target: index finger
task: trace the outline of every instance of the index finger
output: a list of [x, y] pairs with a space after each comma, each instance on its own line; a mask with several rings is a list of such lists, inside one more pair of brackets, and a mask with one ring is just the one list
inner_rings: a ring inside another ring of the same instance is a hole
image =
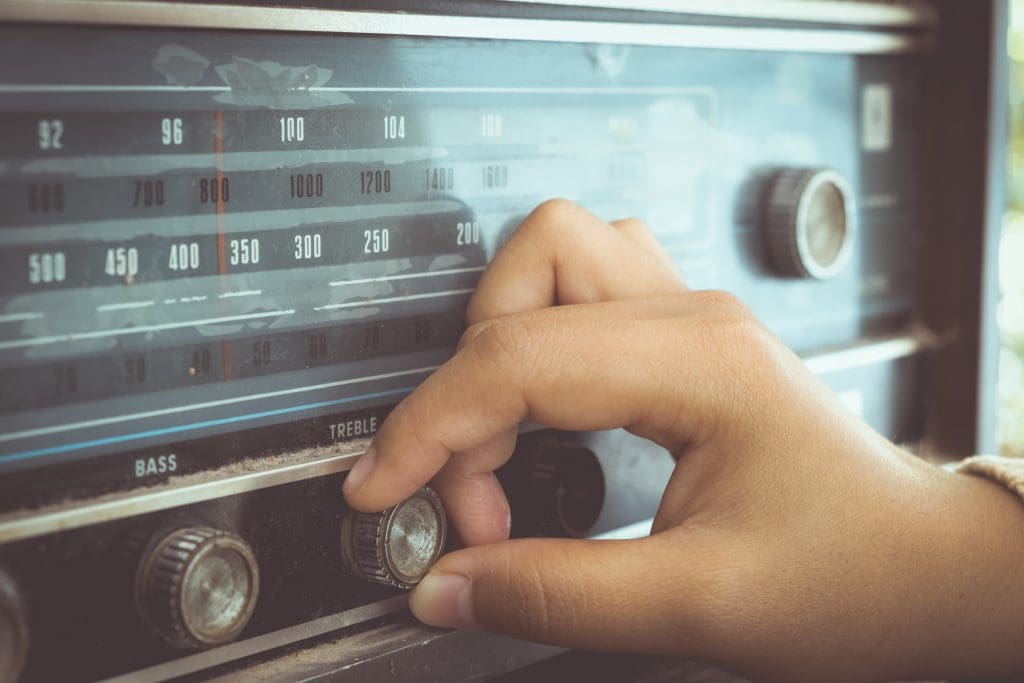
[[576, 304], [650, 297], [686, 290], [685, 284], [669, 258], [643, 223], [634, 219], [606, 222], [569, 200], [556, 199], [544, 202], [531, 212], [496, 255], [481, 278], [467, 311], [467, 323], [471, 325], [505, 315], [544, 308], [559, 304]]
[[694, 440], [699, 427], [705, 431], [718, 413], [710, 407], [724, 405], [706, 376], [714, 371], [718, 354], [710, 353], [708, 328], [718, 321], [705, 319], [700, 325], [686, 325], [685, 314], [706, 294], [697, 293], [637, 303], [618, 302], [546, 309], [525, 315], [507, 317], [478, 329], [472, 340], [396, 408], [378, 431], [370, 451], [349, 474], [344, 489], [350, 505], [362, 510], [379, 510], [398, 502], [432, 479], [454, 454], [470, 451], [528, 418], [552, 427], [570, 430], [596, 430], [626, 427], [672, 450]]

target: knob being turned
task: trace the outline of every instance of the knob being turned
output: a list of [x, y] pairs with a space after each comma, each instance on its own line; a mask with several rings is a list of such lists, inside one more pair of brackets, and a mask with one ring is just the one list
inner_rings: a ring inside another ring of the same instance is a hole
[[369, 581], [395, 587], [407, 589], [420, 582], [443, 552], [447, 537], [447, 520], [440, 499], [432, 489], [424, 487], [399, 504], [379, 513], [348, 512], [343, 520], [341, 536], [342, 554], [350, 572]]

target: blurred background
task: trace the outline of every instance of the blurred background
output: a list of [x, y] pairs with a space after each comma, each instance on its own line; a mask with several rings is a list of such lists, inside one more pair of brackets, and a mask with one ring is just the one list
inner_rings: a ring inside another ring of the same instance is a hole
[[1008, 158], [1008, 207], [999, 255], [1001, 294], [998, 316], [1003, 342], [1000, 364], [999, 396], [1000, 400], [999, 439], [1003, 453], [1024, 456], [1024, 0], [1013, 0], [1011, 4], [1010, 36], [1008, 41], [1011, 63], [1010, 103], [1011, 109], [1011, 146]]

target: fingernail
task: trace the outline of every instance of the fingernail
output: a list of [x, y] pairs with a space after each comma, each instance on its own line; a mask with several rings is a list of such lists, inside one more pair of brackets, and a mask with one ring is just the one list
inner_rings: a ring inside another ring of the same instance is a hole
[[360, 491], [368, 479], [376, 464], [376, 454], [375, 450], [371, 445], [365, 452], [350, 471], [344, 482], [343, 489], [346, 494], [354, 494]]
[[473, 614], [471, 592], [471, 580], [466, 576], [451, 574], [428, 574], [414, 590], [410, 597], [410, 608], [417, 619], [429, 625], [443, 628], [462, 629], [475, 629], [479, 628]]

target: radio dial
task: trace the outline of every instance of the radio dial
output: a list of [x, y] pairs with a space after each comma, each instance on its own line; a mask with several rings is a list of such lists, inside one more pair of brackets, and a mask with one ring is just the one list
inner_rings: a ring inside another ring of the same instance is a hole
[[440, 499], [434, 491], [425, 487], [404, 501], [380, 513], [365, 513], [351, 511], [345, 516], [342, 527], [342, 553], [351, 572], [369, 581], [395, 587], [407, 589], [420, 582], [443, 552], [447, 536], [447, 521]]
[[29, 631], [25, 607], [19, 590], [12, 577], [4, 570], [0, 568], [0, 681], [16, 681], [24, 666], [29, 646]]
[[851, 258], [857, 230], [854, 199], [849, 185], [842, 175], [831, 169], [793, 169], [781, 170], [772, 180], [768, 193], [765, 220], [767, 247], [772, 262], [782, 275], [826, 280], [836, 276]]
[[145, 557], [137, 574], [136, 593], [139, 610], [144, 620], [170, 645], [183, 649], [196, 649], [223, 644], [236, 638], [248, 622], [256, 603], [259, 587], [258, 565], [249, 545], [235, 535], [211, 528], [192, 527], [177, 530], [161, 539]]

